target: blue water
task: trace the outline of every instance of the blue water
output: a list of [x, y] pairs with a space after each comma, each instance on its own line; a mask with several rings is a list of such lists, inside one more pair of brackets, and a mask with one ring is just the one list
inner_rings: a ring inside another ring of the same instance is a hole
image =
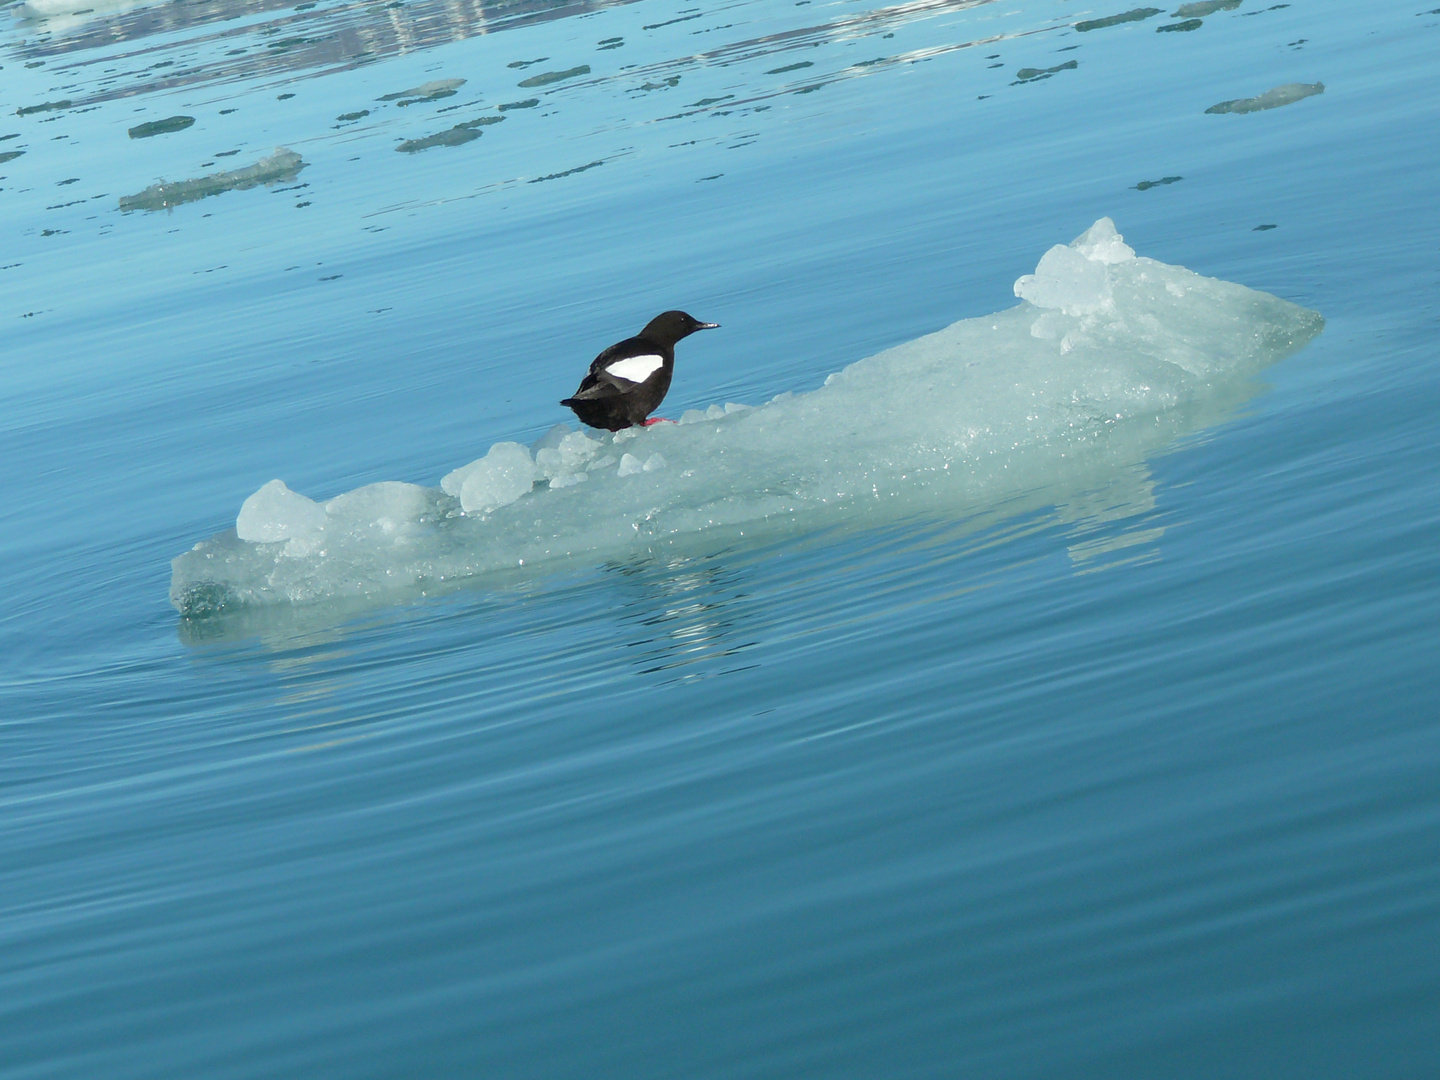
[[[0, 156], [0, 234], [0, 1077], [1419, 1077], [1440, 1074], [1433, 1021], [1440, 1003], [1440, 465], [1440, 211], [1440, 15], [1427, 2], [1245, 1], [1190, 28], [1168, 12], [1080, 33], [1073, 24], [1126, 11], [1063, 0], [859, 2], [275, 4], [205, 0], [36, 16], [14, 5], [0, 12]], [[172, 558], [234, 525], [242, 500], [273, 477], [319, 500], [382, 479], [430, 484], [500, 441], [538, 439], [596, 351], [674, 305], [723, 327], [683, 343], [665, 414], [812, 390], [853, 360], [1015, 304], [1014, 280], [1106, 214], [1141, 255], [1273, 294], [1324, 315], [1325, 330], [1301, 350], [1156, 431], [1142, 456], [1108, 455], [976, 499], [805, 520], [756, 538], [715, 535], [382, 596], [179, 616], [169, 600]], [[298, 174], [150, 211], [147, 188], [253, 167], [280, 147], [302, 156]], [[1262, 112], [1206, 114], [1216, 104], [1319, 81], [1324, 91]], [[391, 94], [455, 78], [454, 94], [402, 105]], [[128, 129], [180, 114], [194, 124], [141, 138]], [[501, 115], [425, 150], [394, 147]]]

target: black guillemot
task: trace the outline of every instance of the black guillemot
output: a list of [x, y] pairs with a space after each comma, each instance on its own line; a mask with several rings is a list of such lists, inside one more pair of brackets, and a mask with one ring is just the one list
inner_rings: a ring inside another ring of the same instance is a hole
[[574, 395], [560, 402], [571, 409], [585, 425], [614, 431], [643, 424], [665, 397], [672, 379], [675, 343], [698, 330], [717, 328], [718, 324], [701, 322], [684, 312], [672, 309], [653, 318], [639, 334], [610, 346], [596, 357]]

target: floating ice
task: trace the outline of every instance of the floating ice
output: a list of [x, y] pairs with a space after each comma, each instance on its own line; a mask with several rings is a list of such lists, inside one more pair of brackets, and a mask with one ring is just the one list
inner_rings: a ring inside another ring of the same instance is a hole
[[1123, 13], [1106, 17], [1082, 21], [1075, 24], [1075, 29], [1079, 32], [1086, 32], [1110, 27], [1134, 21], [1141, 21], [1163, 13], [1162, 9], [1146, 7], [1134, 9]]
[[1271, 89], [1255, 97], [1231, 100], [1218, 103], [1204, 110], [1208, 114], [1219, 114], [1230, 113], [1243, 114], [1281, 107], [1324, 92], [1324, 85], [1320, 81], [1312, 84], [1296, 83], [1285, 84]]
[[1242, 0], [1197, 0], [1197, 2], [1186, 3], [1181, 5], [1171, 14], [1174, 18], [1206, 17], [1220, 11], [1234, 10], [1241, 5]]
[[381, 96], [378, 100], [383, 102], [396, 101], [398, 105], [403, 106], [442, 99], [456, 94], [459, 87], [465, 84], [467, 80], [462, 77], [429, 81], [414, 87]]
[[299, 546], [290, 550], [289, 555], [309, 550], [309, 541], [319, 533], [325, 522], [325, 510], [318, 503], [288, 488], [282, 480], [274, 479], [263, 486], [245, 500], [237, 517], [236, 530], [239, 539], [256, 543], [299, 541]]
[[481, 134], [480, 128], [500, 122], [505, 118], [501, 115], [488, 115], [470, 121], [461, 123], [443, 131], [421, 138], [405, 140], [396, 145], [395, 149], [399, 152], [414, 154], [438, 146], [459, 146], [479, 138]]
[[1253, 392], [1250, 376], [1309, 341], [1324, 325], [1318, 314], [1273, 296], [1135, 255], [1105, 218], [1071, 244], [1053, 248], [1014, 286], [1023, 303], [1004, 312], [961, 322], [852, 364], [809, 393], [787, 393], [758, 408], [717, 405], [685, 413], [679, 422], [598, 435], [557, 425], [530, 446], [500, 442], [479, 459], [445, 475], [438, 489], [398, 483], [371, 485], [319, 504], [273, 480], [244, 502], [235, 528], [175, 558], [170, 599], [188, 617], [249, 605], [415, 594], [480, 575], [681, 550], [708, 550], [841, 521], [871, 524], [918, 513], [968, 515], [1074, 501], [1125, 474], [1180, 435], [1221, 419]]
[[245, 168], [213, 173], [201, 177], [175, 182], [161, 181], [134, 195], [119, 197], [119, 207], [122, 211], [167, 209], [185, 203], [234, 190], [244, 190], [255, 186], [294, 179], [306, 165], [299, 154], [280, 147], [272, 154]]
[[194, 125], [195, 121], [194, 117], [183, 115], [176, 115], [161, 120], [145, 122], [128, 129], [128, 137], [132, 139], [147, 138], [162, 134], [171, 133], [184, 130]]
[[442, 490], [460, 499], [462, 509], [467, 513], [488, 513], [514, 502], [531, 491], [539, 473], [527, 447], [511, 442], [493, 444], [485, 457], [449, 474], [442, 479]]

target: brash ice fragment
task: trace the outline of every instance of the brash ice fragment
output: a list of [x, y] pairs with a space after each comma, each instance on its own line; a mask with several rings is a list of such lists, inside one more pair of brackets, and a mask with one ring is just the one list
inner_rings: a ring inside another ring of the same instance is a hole
[[1324, 92], [1324, 85], [1320, 81], [1312, 84], [1296, 83], [1285, 84], [1271, 89], [1255, 97], [1230, 100], [1218, 103], [1204, 110], [1208, 114], [1236, 113], [1241, 114], [1271, 109], [1287, 105]]
[[177, 182], [161, 181], [134, 195], [119, 197], [119, 209], [123, 211], [165, 209], [229, 191], [251, 188], [259, 185], [294, 179], [306, 165], [299, 154], [281, 147], [270, 155], [245, 168], [219, 172], [196, 178]]

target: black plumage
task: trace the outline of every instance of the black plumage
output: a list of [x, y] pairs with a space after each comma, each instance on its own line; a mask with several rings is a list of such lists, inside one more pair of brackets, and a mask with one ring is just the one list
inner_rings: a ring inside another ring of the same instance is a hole
[[660, 404], [668, 391], [673, 373], [674, 347], [678, 341], [699, 330], [716, 328], [718, 324], [701, 322], [684, 312], [672, 309], [653, 318], [639, 334], [610, 346], [596, 357], [574, 395], [562, 401], [586, 425], [613, 431], [641, 424]]

